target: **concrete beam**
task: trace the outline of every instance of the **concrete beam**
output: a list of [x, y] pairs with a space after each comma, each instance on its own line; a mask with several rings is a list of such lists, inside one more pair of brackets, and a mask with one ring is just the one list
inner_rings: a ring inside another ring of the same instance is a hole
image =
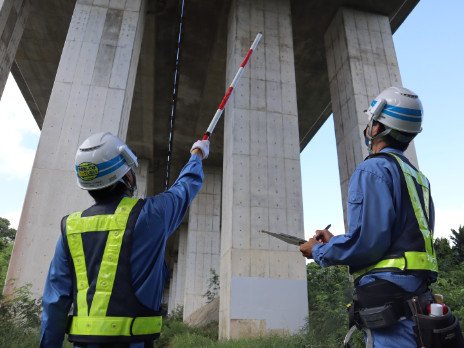
[[0, 99], [3, 93], [19, 44], [22, 37], [29, 14], [31, 5], [30, 0], [6, 0], [1, 2], [0, 7], [0, 88]]

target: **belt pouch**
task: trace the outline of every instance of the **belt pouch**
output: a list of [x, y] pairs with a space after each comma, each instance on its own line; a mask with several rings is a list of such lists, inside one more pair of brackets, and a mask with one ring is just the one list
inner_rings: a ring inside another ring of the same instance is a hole
[[388, 303], [384, 305], [376, 307], [368, 308], [364, 308], [359, 311], [359, 316], [363, 326], [370, 329], [376, 329], [386, 327], [395, 324], [398, 320], [398, 316], [394, 310], [391, 304]]
[[422, 344], [427, 348], [460, 348], [464, 347], [464, 341], [458, 319], [452, 314], [450, 309], [448, 307], [448, 312], [442, 316], [434, 316], [418, 314], [413, 317], [416, 323], [415, 332], [419, 331], [422, 341], [422, 342], [416, 337], [418, 343]]

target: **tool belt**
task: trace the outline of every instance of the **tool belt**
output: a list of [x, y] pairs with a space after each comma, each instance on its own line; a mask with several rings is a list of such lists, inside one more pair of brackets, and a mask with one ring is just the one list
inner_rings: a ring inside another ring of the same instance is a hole
[[[427, 283], [422, 284], [415, 292], [407, 292], [393, 283], [383, 280], [377, 280], [366, 285], [356, 287], [353, 296], [353, 303], [348, 306], [349, 324], [350, 328], [356, 327], [361, 330], [378, 329], [393, 325], [402, 318], [409, 318], [415, 322], [414, 331], [417, 347], [436, 348], [464, 348], [464, 341], [458, 321], [449, 308], [445, 315], [436, 317], [423, 314], [427, 312], [427, 306], [435, 301]], [[347, 336], [345, 347], [349, 346]]]
[[350, 327], [355, 325], [360, 329], [364, 328], [375, 329], [389, 326], [395, 323], [402, 317], [411, 318], [415, 313], [412, 312], [409, 301], [414, 297], [417, 297], [420, 307], [425, 310], [428, 304], [433, 301], [433, 297], [426, 283], [422, 284], [415, 292], [407, 292], [398, 286], [386, 280], [376, 280], [376, 281], [365, 285], [356, 287], [353, 294], [353, 303], [348, 307], [349, 323]]

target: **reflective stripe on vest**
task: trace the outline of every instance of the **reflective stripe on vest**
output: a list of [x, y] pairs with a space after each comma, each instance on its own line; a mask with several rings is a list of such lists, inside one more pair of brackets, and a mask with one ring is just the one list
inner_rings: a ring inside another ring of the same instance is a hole
[[[427, 179], [421, 172], [417, 171], [394, 154], [390, 153], [389, 155], [393, 156], [398, 163], [404, 175], [408, 190], [409, 195], [420, 230], [424, 239], [425, 247], [425, 252], [409, 251], [404, 253], [403, 257], [382, 260], [375, 264], [360, 270], [352, 274], [353, 280], [374, 269], [379, 270], [384, 268], [387, 270], [393, 268], [403, 271], [406, 270], [425, 270], [438, 272], [438, 267], [435, 250], [433, 248], [433, 233], [429, 227], [428, 221], [430, 205], [429, 195], [430, 195], [429, 183]], [[425, 214], [418, 194], [414, 180], [421, 186], [424, 199]]]
[[119, 336], [148, 335], [161, 332], [162, 316], [150, 317], [139, 317], [135, 318], [121, 317], [78, 317], [73, 317], [72, 326], [70, 330], [70, 334], [77, 335]]
[[[66, 224], [66, 232], [69, 249], [74, 265], [77, 284], [77, 316], [73, 317], [69, 334], [76, 335], [127, 336], [159, 333], [161, 329], [161, 317], [106, 317], [108, 306], [112, 292], [123, 239], [130, 213], [138, 200], [125, 197], [120, 202], [114, 214], [81, 217], [82, 212], [72, 213], [68, 218]], [[96, 284], [95, 292], [89, 312], [87, 302], [87, 294], [89, 287], [88, 278], [82, 239], [82, 233], [109, 231]]]

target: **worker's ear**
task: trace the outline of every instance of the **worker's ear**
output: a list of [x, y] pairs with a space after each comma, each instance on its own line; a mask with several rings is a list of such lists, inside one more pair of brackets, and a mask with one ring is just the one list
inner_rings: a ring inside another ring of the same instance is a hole
[[127, 194], [131, 197], [133, 197], [135, 192], [137, 189], [137, 185], [135, 172], [134, 172], [132, 168], [130, 171], [125, 174], [122, 178], [122, 180], [125, 184], [128, 191], [127, 190], [128, 193]]
[[135, 182], [135, 178], [133, 177], [132, 172], [130, 169], [123, 177], [123, 180], [127, 183], [132, 187], [133, 187]]
[[374, 137], [379, 134], [382, 130], [381, 124], [377, 122], [374, 122], [374, 123], [372, 127], [372, 137]]

